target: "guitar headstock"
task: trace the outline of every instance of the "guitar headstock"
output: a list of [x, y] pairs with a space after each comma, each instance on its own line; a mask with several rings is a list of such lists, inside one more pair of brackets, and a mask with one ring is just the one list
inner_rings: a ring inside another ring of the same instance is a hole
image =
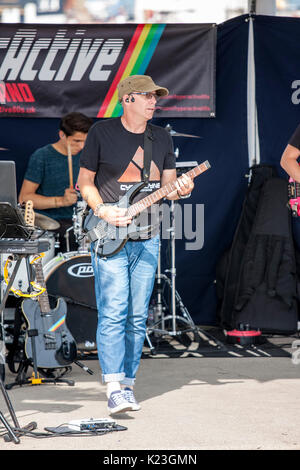
[[33, 208], [33, 201], [29, 200], [25, 203], [25, 210], [24, 217], [25, 223], [29, 226], [33, 227], [34, 225], [35, 220], [35, 216]]

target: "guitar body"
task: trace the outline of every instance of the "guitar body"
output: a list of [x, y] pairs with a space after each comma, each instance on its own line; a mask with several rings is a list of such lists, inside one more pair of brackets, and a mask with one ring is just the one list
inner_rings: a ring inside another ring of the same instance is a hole
[[288, 188], [288, 196], [289, 200], [288, 203], [288, 207], [291, 209], [293, 217], [299, 217], [300, 215], [300, 184], [295, 181], [295, 180], [291, 178], [289, 179]]
[[[132, 218], [132, 223], [126, 227], [117, 227], [108, 223], [102, 219], [95, 216], [91, 210], [84, 223], [84, 227], [86, 234], [90, 241], [95, 242], [94, 248], [101, 257], [111, 257], [120, 251], [132, 235], [138, 233], [140, 230], [135, 222], [134, 217], [139, 214], [144, 210], [165, 197], [177, 189], [176, 182], [180, 180], [179, 179], [169, 183], [137, 202], [132, 204], [133, 197], [145, 186], [145, 182], [135, 183], [117, 203], [110, 203], [107, 205], [116, 205], [121, 208], [126, 208], [128, 213]], [[210, 168], [210, 162], [206, 161], [186, 173], [189, 177], [194, 178]], [[143, 226], [143, 230], [149, 228]]]
[[[67, 305], [63, 298], [58, 299], [55, 309], [51, 309], [50, 305], [43, 273], [43, 268], [41, 258], [39, 254], [30, 263], [34, 265], [35, 273], [35, 288], [39, 288], [40, 291], [36, 297], [32, 297], [25, 299], [22, 303], [22, 310], [26, 320], [27, 326], [25, 340], [25, 354], [28, 359], [32, 359], [37, 368], [54, 369], [68, 366], [76, 359], [77, 353], [77, 345], [66, 325]], [[33, 205], [32, 201], [26, 201], [25, 218], [27, 225], [34, 226], [34, 218]], [[33, 351], [32, 339], [34, 346]]]
[[[42, 314], [38, 301], [30, 299], [25, 299], [22, 304], [22, 310], [26, 320], [28, 327], [25, 340], [25, 354], [27, 358], [33, 358], [33, 353], [31, 339], [27, 333], [31, 330], [37, 330], [38, 335], [34, 337], [36, 353], [37, 368], [56, 368], [68, 366], [76, 359], [77, 353], [77, 348], [76, 343], [66, 325], [67, 304], [61, 297], [57, 302], [56, 308], [46, 314]], [[55, 340], [47, 340], [44, 336], [48, 334]]]
[[[94, 229], [97, 239], [95, 247], [97, 250], [100, 257], [110, 257], [116, 254], [123, 248], [130, 236], [136, 234], [139, 229], [134, 220], [126, 227], [118, 227], [110, 224], [94, 215], [92, 210], [91, 210], [85, 221], [85, 230], [88, 231]], [[115, 206], [127, 209], [131, 206], [131, 202], [135, 195], [145, 186], [144, 182], [133, 185], [126, 193], [117, 203], [109, 203], [106, 205]]]

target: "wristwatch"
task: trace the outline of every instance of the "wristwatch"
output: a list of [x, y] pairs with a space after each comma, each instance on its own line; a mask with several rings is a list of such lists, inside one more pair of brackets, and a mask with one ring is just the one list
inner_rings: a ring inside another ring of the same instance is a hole
[[94, 211], [94, 215], [98, 217], [102, 217], [101, 216], [100, 212], [102, 207], [105, 207], [105, 204], [104, 203], [101, 203], [97, 204], [97, 205]]

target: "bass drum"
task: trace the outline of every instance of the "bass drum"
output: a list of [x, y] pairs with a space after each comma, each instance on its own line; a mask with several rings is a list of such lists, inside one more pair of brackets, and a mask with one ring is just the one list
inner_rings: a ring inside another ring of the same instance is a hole
[[63, 297], [67, 303], [67, 317], [66, 322], [69, 330], [76, 342], [78, 351], [91, 352], [97, 349], [96, 343], [97, 313], [94, 285], [94, 275], [91, 260], [91, 255], [87, 253], [69, 252], [63, 254], [59, 254], [44, 266], [44, 275], [49, 298], [51, 305], [59, 297]]

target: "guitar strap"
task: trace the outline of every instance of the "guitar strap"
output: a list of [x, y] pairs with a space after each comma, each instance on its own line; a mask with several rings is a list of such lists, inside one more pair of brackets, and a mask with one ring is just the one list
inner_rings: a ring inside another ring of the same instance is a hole
[[151, 125], [147, 125], [144, 135], [144, 166], [142, 172], [142, 180], [148, 183], [150, 175], [150, 168], [152, 157], [152, 143], [154, 139], [152, 130], [150, 126]]

